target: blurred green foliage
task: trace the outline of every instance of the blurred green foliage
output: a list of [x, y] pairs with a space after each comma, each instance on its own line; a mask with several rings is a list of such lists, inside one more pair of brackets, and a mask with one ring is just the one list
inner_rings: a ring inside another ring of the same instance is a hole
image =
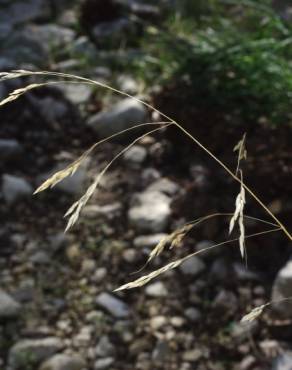
[[259, 121], [275, 124], [291, 122], [292, 80], [292, 28], [278, 16], [270, 5], [270, 1], [250, 0], [240, 0], [236, 1], [226, 0], [179, 0], [175, 11], [169, 15], [161, 28], [149, 26], [143, 42], [144, 57], [135, 61], [134, 66], [138, 75], [150, 84], [154, 83], [164, 85], [175, 82], [189, 86], [186, 90], [186, 101], [195, 102], [195, 106], [203, 106], [209, 109], [224, 111], [246, 123], [251, 123]]

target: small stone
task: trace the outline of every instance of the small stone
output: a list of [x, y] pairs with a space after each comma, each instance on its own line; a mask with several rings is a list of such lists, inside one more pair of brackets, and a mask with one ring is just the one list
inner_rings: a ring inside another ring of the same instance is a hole
[[247, 322], [243, 323], [239, 322], [240, 323], [234, 323], [231, 328], [231, 337], [238, 343], [240, 343], [249, 338], [251, 334], [253, 334], [257, 331], [258, 325], [257, 321], [253, 321], [251, 322]]
[[185, 319], [183, 317], [175, 316], [176, 317], [172, 317], [170, 320], [171, 325], [175, 327], [175, 328], [179, 328], [183, 326], [185, 323]]
[[86, 259], [82, 261], [81, 269], [82, 273], [82, 274], [87, 275], [92, 274], [96, 269], [96, 262], [94, 260], [90, 259]]
[[117, 80], [117, 83], [120, 90], [131, 95], [134, 95], [138, 93], [139, 88], [137, 83], [134, 78], [128, 75], [120, 75]]
[[122, 318], [127, 318], [130, 316], [130, 312], [129, 308], [126, 303], [123, 302], [123, 301], [116, 297], [108, 293], [105, 292], [100, 294], [99, 295], [96, 300], [97, 305], [109, 312], [113, 317], [124, 319]]
[[40, 366], [39, 370], [82, 370], [85, 366], [85, 362], [81, 357], [80, 355], [74, 354], [66, 355], [68, 354], [57, 354], [52, 357], [46, 361]]
[[17, 140], [11, 139], [0, 139], [0, 156], [1, 160], [6, 159], [12, 159], [17, 157], [22, 153], [23, 149], [19, 142]]
[[160, 362], [164, 362], [169, 355], [171, 351], [171, 350], [168, 343], [165, 341], [159, 341], [156, 345], [156, 346], [152, 354], [152, 357], [153, 361]]
[[272, 364], [272, 370], [292, 370], [292, 352], [287, 352], [282, 354], [281, 354], [275, 358]]
[[183, 355], [183, 360], [186, 361], [191, 362], [195, 362], [199, 360], [203, 355], [202, 351], [199, 349], [193, 349], [195, 350], [190, 350], [185, 352]]
[[158, 330], [160, 329], [167, 324], [167, 318], [164, 316], [156, 316], [152, 318], [151, 317], [150, 323], [150, 327], [154, 330]]
[[102, 336], [99, 341], [96, 347], [95, 348], [95, 353], [96, 357], [106, 357], [114, 355], [115, 351], [115, 349], [113, 345], [110, 341], [108, 337], [109, 336]]
[[33, 189], [29, 183], [25, 180], [16, 176], [5, 174], [2, 178], [2, 190], [5, 201], [9, 204], [11, 204], [22, 198], [29, 196], [27, 195], [32, 195], [33, 191]]
[[202, 316], [201, 312], [198, 309], [191, 307], [189, 308], [188, 308], [184, 311], [185, 315], [190, 321], [195, 322], [199, 322], [202, 320]]
[[165, 194], [169, 196], [173, 196], [178, 193], [180, 189], [179, 185], [167, 178], [161, 178], [159, 179], [148, 186], [147, 191], [152, 192], [152, 191], [156, 192], [160, 192]]
[[63, 345], [60, 339], [55, 337], [50, 337], [42, 339], [25, 339], [18, 342], [10, 349], [8, 361], [9, 365], [12, 369], [24, 369], [30, 366], [34, 366], [50, 357], [54, 354], [62, 349]]
[[58, 85], [58, 87], [69, 101], [74, 104], [84, 104], [88, 102], [92, 93], [92, 88], [90, 85], [80, 84], [65, 84], [63, 85]]
[[184, 275], [196, 276], [203, 272], [204, 271], [206, 267], [204, 262], [202, 260], [195, 256], [193, 256], [181, 264], [179, 268]]
[[137, 258], [137, 254], [136, 250], [132, 248], [130, 248], [126, 249], [123, 253], [123, 259], [128, 263], [133, 263], [135, 262]]
[[111, 220], [112, 219], [120, 215], [121, 213], [122, 208], [122, 204], [119, 202], [114, 202], [116, 203], [108, 204], [103, 206], [95, 205], [89, 205], [84, 207], [83, 212], [83, 216], [88, 218], [89, 219], [94, 219], [97, 217], [101, 216]]
[[14, 299], [8, 294], [2, 290], [0, 290], [0, 320], [5, 319], [14, 318], [18, 316], [20, 312], [21, 308], [21, 305]]
[[162, 232], [167, 226], [170, 220], [171, 210], [170, 206], [171, 200], [168, 196], [159, 192], [150, 192], [146, 191], [135, 195], [132, 200], [132, 204], [128, 212], [128, 216], [130, 224], [138, 230], [142, 232]]
[[241, 281], [258, 281], [259, 279], [259, 275], [254, 272], [251, 271], [245, 266], [241, 263], [234, 263], [233, 266], [233, 268], [236, 278]]
[[103, 267], [99, 268], [95, 271], [95, 272], [91, 278], [92, 281], [98, 283], [102, 281], [106, 277], [107, 273], [107, 269]]
[[48, 253], [40, 250], [33, 254], [29, 259], [33, 264], [38, 265], [48, 265], [51, 261], [51, 259]]
[[[277, 275], [273, 284], [271, 301], [277, 301], [287, 297], [292, 297], [292, 260], [289, 260], [280, 270]], [[283, 319], [287, 319], [292, 318], [292, 301], [284, 301], [271, 306], [275, 314], [279, 317]]]
[[145, 107], [140, 103], [129, 98], [123, 100], [107, 110], [99, 113], [91, 117], [88, 122], [89, 126], [95, 129], [99, 136], [103, 138], [110, 136], [123, 130], [130, 128], [139, 124], [147, 122], [148, 113]]
[[147, 150], [142, 146], [138, 145], [134, 145], [128, 150], [126, 152], [123, 157], [124, 161], [134, 168], [139, 167], [145, 160], [147, 156]]
[[138, 248], [152, 248], [156, 246], [160, 241], [166, 237], [167, 237], [168, 234], [162, 233], [158, 233], [160, 234], [157, 234], [141, 236], [136, 237], [133, 242], [134, 246]]
[[213, 302], [213, 306], [216, 308], [219, 308], [233, 312], [236, 311], [237, 307], [237, 300], [236, 296], [232, 292], [224, 290], [220, 290], [218, 294], [216, 296]]
[[168, 295], [168, 291], [164, 284], [161, 282], [156, 282], [151, 284], [146, 287], [145, 292], [149, 297], [154, 297], [156, 298], [161, 297], [165, 297]]
[[99, 359], [94, 363], [94, 370], [104, 370], [108, 369], [112, 366], [114, 362], [114, 358], [110, 357], [105, 358]]

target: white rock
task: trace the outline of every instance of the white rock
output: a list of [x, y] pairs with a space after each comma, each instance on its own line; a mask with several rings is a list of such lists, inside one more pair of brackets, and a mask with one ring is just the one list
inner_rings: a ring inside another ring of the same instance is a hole
[[180, 189], [179, 185], [167, 178], [161, 178], [151, 184], [147, 189], [147, 191], [157, 191], [165, 194], [171, 196], [175, 195]]
[[179, 268], [183, 274], [187, 275], [196, 276], [198, 275], [205, 270], [206, 267], [204, 262], [199, 258], [195, 256], [193, 256], [181, 264]]
[[120, 90], [131, 95], [136, 95], [134, 94], [138, 93], [139, 88], [137, 83], [134, 78], [128, 75], [120, 75], [117, 79], [117, 83]]
[[171, 200], [168, 196], [159, 192], [150, 192], [146, 191], [135, 195], [133, 199], [132, 205], [128, 212], [129, 221], [131, 225], [141, 232], [160, 232], [164, 231], [168, 224], [171, 214], [171, 210], [170, 206]]
[[95, 129], [99, 136], [103, 138], [107, 137], [114, 134], [126, 129], [130, 128], [139, 124], [147, 122], [148, 113], [146, 108], [140, 103], [132, 99], [128, 98], [118, 103], [110, 108], [106, 111], [101, 112], [93, 116], [88, 120], [88, 124]]
[[21, 309], [21, 305], [9, 295], [5, 292], [2, 290], [0, 290], [0, 319], [5, 319], [17, 317], [19, 314]]
[[79, 355], [75, 354], [69, 354], [71, 355], [63, 354], [56, 354], [41, 365], [39, 370], [81, 370], [85, 367], [85, 363], [84, 361]]
[[152, 248], [156, 246], [161, 240], [165, 238], [168, 234], [164, 233], [157, 233], [159, 234], [148, 235], [144, 235], [136, 237], [133, 242], [134, 246], [138, 248]]
[[[283, 266], [278, 273], [274, 282], [272, 290], [272, 295], [271, 300], [274, 301], [280, 300], [284, 298], [292, 296], [292, 260], [287, 262], [285, 266]], [[277, 315], [284, 319], [292, 318], [292, 301], [287, 301], [285, 302], [279, 303], [271, 306], [276, 315]]]
[[161, 282], [156, 282], [151, 284], [146, 287], [145, 292], [148, 296], [153, 297], [165, 297], [168, 295], [168, 291], [164, 284]]
[[29, 183], [25, 180], [16, 176], [5, 174], [2, 178], [2, 190], [4, 198], [7, 203], [11, 204], [20, 199], [29, 195], [32, 195], [33, 191], [33, 189]]
[[63, 93], [68, 100], [74, 104], [82, 104], [87, 103], [92, 93], [92, 87], [88, 85], [78, 84], [65, 84], [63, 85], [58, 85], [58, 88], [62, 90]]

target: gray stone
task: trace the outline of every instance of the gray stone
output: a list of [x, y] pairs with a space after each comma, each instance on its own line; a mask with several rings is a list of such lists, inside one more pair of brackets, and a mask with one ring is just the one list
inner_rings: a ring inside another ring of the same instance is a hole
[[146, 108], [140, 103], [132, 99], [128, 98], [118, 103], [110, 108], [106, 111], [101, 112], [93, 116], [88, 120], [88, 124], [95, 129], [99, 136], [103, 138], [107, 137], [114, 134], [126, 129], [130, 128], [139, 124], [147, 122], [148, 113]]
[[122, 41], [127, 37], [134, 34], [136, 28], [134, 23], [127, 18], [120, 18], [115, 20], [107, 22], [102, 22], [98, 24], [93, 28], [92, 33], [94, 39], [99, 45], [103, 46], [103, 45], [107, 46], [115, 47], [119, 45], [121, 41]]
[[18, 200], [27, 196], [31, 196], [33, 192], [33, 189], [29, 183], [25, 180], [16, 176], [11, 175], [7, 174], [4, 174], [2, 178], [2, 188], [3, 196], [5, 200], [8, 204], [12, 204]]
[[71, 29], [67, 28], [54, 24], [46, 24], [42, 25], [29, 25], [25, 28], [34, 35], [36, 39], [38, 39], [40, 43], [46, 44], [49, 48], [54, 50], [57, 48], [64, 48], [72, 43], [75, 37], [75, 32]]
[[220, 290], [216, 296], [213, 302], [213, 306], [216, 308], [217, 308], [233, 312], [236, 311], [238, 305], [237, 304], [237, 299], [233, 292], [225, 290]]
[[136, 237], [133, 242], [134, 246], [138, 248], [152, 248], [156, 246], [160, 241], [166, 237], [167, 237], [168, 234], [164, 233], [157, 233], [159, 234], [147, 235], [144, 236], [144, 235]]
[[292, 370], [292, 352], [287, 352], [277, 356], [274, 360], [272, 364], [272, 370]]
[[181, 264], [179, 268], [183, 274], [192, 276], [196, 276], [203, 272], [204, 271], [206, 267], [204, 262], [199, 258], [195, 256], [193, 256]]
[[[86, 172], [87, 165], [85, 162], [83, 166], [82, 164], [75, 173], [71, 176], [66, 177], [66, 178], [54, 186], [53, 189], [59, 190], [69, 194], [76, 195], [80, 194], [84, 189], [85, 183], [87, 176], [87, 170]], [[39, 186], [46, 180], [54, 174], [59, 171], [65, 168], [69, 163], [65, 163], [63, 164], [59, 164], [52, 170], [45, 174], [38, 175], [37, 182]]]
[[14, 299], [12, 297], [2, 290], [0, 290], [0, 320], [3, 319], [14, 318], [18, 316], [19, 314], [21, 309], [21, 305]]
[[171, 350], [168, 343], [165, 341], [158, 341], [153, 351], [152, 356], [153, 361], [158, 362], [164, 362], [170, 354], [171, 352]]
[[114, 362], [114, 358], [110, 357], [106, 357], [108, 358], [98, 359], [94, 364], [94, 370], [104, 370], [109, 369]]
[[46, 252], [41, 250], [37, 251], [28, 259], [34, 264], [37, 265], [46, 265], [50, 263], [51, 261], [50, 255]]
[[185, 315], [190, 321], [195, 322], [200, 322], [202, 319], [202, 313], [197, 309], [193, 307], [188, 307], [184, 312]]
[[123, 157], [124, 161], [128, 163], [130, 166], [135, 167], [139, 167], [145, 160], [147, 156], [147, 150], [142, 146], [138, 145], [134, 145], [128, 150], [126, 152]]
[[63, 345], [60, 339], [55, 337], [49, 337], [42, 339], [25, 339], [18, 342], [10, 349], [8, 361], [9, 365], [12, 369], [24, 369], [28, 366], [34, 366], [47, 359], [62, 349]]
[[167, 195], [172, 196], [179, 192], [180, 188], [176, 183], [167, 178], [162, 178], [160, 179], [159, 179], [150, 185], [147, 189], [147, 191], [155, 191], [163, 193]]
[[56, 354], [43, 363], [40, 367], [39, 370], [82, 370], [85, 366], [85, 361], [79, 355], [75, 354], [69, 354], [71, 355], [63, 354]]
[[137, 194], [133, 197], [132, 204], [128, 212], [128, 216], [130, 224], [138, 230], [142, 232], [152, 232], [156, 233], [163, 232], [167, 226], [169, 222], [171, 214], [171, 210], [170, 206], [171, 200], [168, 196], [159, 192], [154, 192], [146, 191], [139, 194]]
[[[1, 160], [6, 159], [16, 158], [17, 157], [22, 153], [23, 149], [19, 142], [17, 140], [11, 139], [0, 139], [0, 156]], [[0, 93], [0, 100], [1, 98], [1, 91]]]
[[36, 100], [38, 108], [39, 109], [41, 114], [45, 117], [48, 122], [55, 122], [63, 119], [67, 116], [69, 115], [69, 106], [65, 100], [58, 99], [52, 96], [46, 96], [46, 97], [39, 99]]
[[12, 33], [2, 44], [0, 50], [2, 55], [9, 59], [19, 66], [26, 64], [30, 64], [35, 65], [40, 67], [47, 66], [49, 60], [48, 53], [48, 45], [42, 44], [36, 34], [27, 29], [22, 29], [21, 31], [17, 31]]
[[130, 310], [128, 306], [128, 305], [118, 298], [108, 293], [104, 292], [104, 293], [99, 294], [96, 300], [97, 305], [102, 308], [109, 312], [110, 314], [116, 318], [128, 318], [130, 315]]
[[159, 297], [165, 297], [168, 295], [168, 291], [164, 284], [161, 282], [156, 282], [147, 286], [145, 290], [146, 295], [147, 295], [150, 297], [158, 298]]
[[0, 23], [8, 20], [13, 25], [17, 25], [39, 20], [44, 20], [48, 19], [51, 15], [51, 11], [50, 4], [45, 0], [18, 0], [14, 1], [10, 1], [6, 6], [1, 7], [0, 12]]
[[99, 341], [96, 347], [95, 348], [95, 353], [96, 357], [106, 357], [114, 355], [115, 351], [115, 349], [113, 345], [110, 341], [108, 337], [109, 336], [102, 336]]
[[120, 215], [120, 214], [122, 210], [122, 204], [119, 202], [114, 202], [116, 203], [108, 204], [103, 206], [95, 205], [91, 205], [85, 206], [83, 212], [83, 216], [88, 218], [91, 219], [95, 219], [95, 218], [100, 216], [104, 217], [108, 219], [112, 219]]
[[[273, 284], [272, 290], [272, 294], [271, 301], [277, 301], [287, 297], [292, 297], [292, 260], [289, 260], [280, 270], [277, 275]], [[285, 301], [271, 306], [275, 314], [281, 318], [286, 319], [292, 318], [292, 301]]]

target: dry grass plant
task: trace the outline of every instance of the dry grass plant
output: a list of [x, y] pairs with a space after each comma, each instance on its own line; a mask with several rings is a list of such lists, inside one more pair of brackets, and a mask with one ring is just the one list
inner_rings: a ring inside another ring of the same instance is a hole
[[[0, 81], [25, 77], [40, 77], [45, 79], [53, 78], [58, 80], [30, 84], [14, 91], [6, 98], [0, 102], [0, 107], [17, 99], [24, 94], [39, 87], [61, 83], [81, 83], [101, 87], [139, 102], [162, 117], [164, 121], [160, 122], [153, 122], [140, 124], [113, 135], [94, 144], [72, 163], [46, 180], [35, 192], [35, 194], [52, 187], [67, 177], [73, 175], [78, 169], [81, 163], [102, 143], [126, 132], [141, 127], [159, 126], [148, 131], [134, 140], [114, 157], [95, 178], [93, 182], [79, 200], [74, 203], [64, 215], [69, 218], [66, 228], [67, 232], [77, 221], [84, 206], [89, 200], [98, 187], [103, 176], [117, 159], [121, 157], [126, 151], [145, 136], [170, 126], [175, 126], [211, 157], [241, 186], [235, 202], [235, 211], [231, 213], [218, 213], [199, 218], [184, 225], [162, 239], [150, 254], [147, 263], [149, 263], [167, 248], [171, 249], [179, 246], [186, 235], [195, 227], [213, 217], [230, 217], [229, 234], [231, 234], [237, 223], [239, 230], [239, 237], [231, 240], [224, 241], [171, 262], [166, 265], [116, 289], [118, 291], [140, 287], [164, 273], [177, 267], [189, 258], [217, 247], [235, 242], [239, 242], [241, 256], [246, 258], [245, 240], [257, 236], [275, 232], [282, 231], [291, 242], [292, 235], [281, 222], [249, 187], [243, 182], [243, 172], [240, 166], [242, 160], [246, 159], [247, 153], [245, 145], [246, 135], [239, 141], [233, 150], [238, 152], [238, 158], [237, 167], [234, 171], [228, 167], [205, 146], [181, 125], [177, 122], [146, 102], [138, 98], [100, 82], [88, 78], [64, 73], [44, 71], [36, 71], [18, 70], [0, 73]], [[274, 222], [258, 219], [244, 214], [244, 208], [246, 201], [246, 194], [250, 195], [266, 212]], [[246, 236], [244, 222], [246, 218], [256, 220], [272, 227], [267, 230]], [[242, 318], [242, 322], [250, 322], [258, 318], [263, 312], [265, 308], [277, 302], [269, 302], [254, 309]], [[280, 301], [291, 299], [289, 297]]]

